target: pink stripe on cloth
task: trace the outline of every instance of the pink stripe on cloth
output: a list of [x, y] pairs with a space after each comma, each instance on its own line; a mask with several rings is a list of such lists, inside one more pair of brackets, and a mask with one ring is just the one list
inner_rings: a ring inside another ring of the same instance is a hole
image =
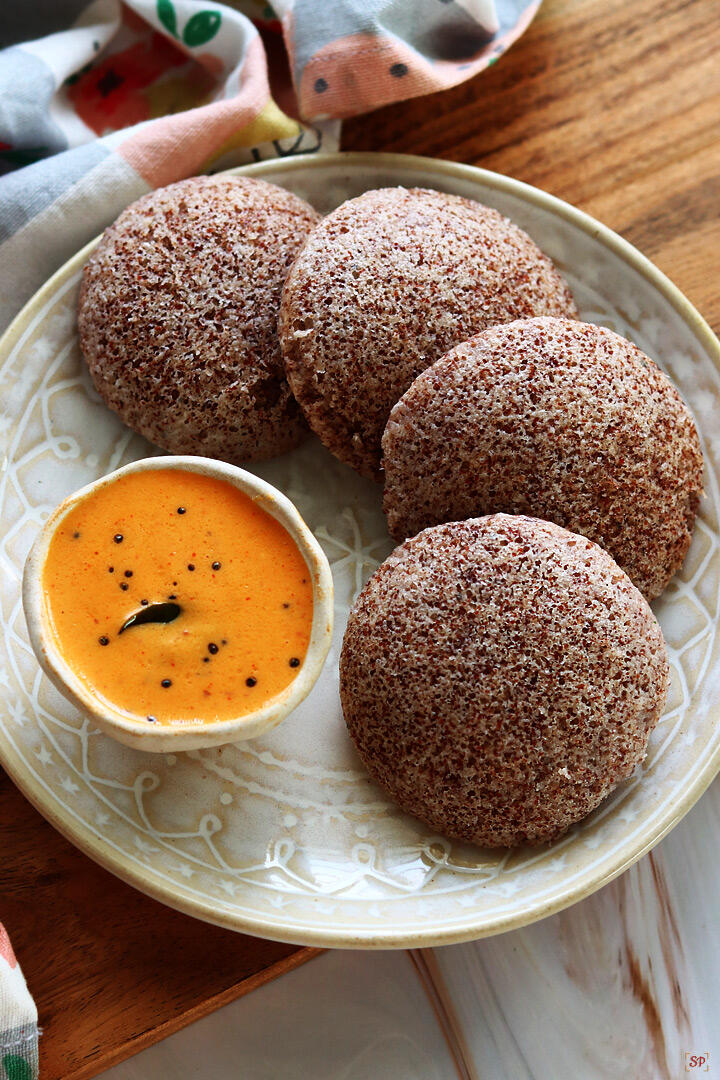
[[18, 964], [8, 935], [2, 923], [0, 923], [0, 957], [5, 959], [11, 968], [15, 968]]
[[178, 114], [158, 118], [133, 131], [126, 140], [115, 147], [115, 151], [152, 187], [159, 187], [201, 171], [213, 154], [229, 137], [255, 120], [270, 100], [265, 53], [259, 35], [249, 43], [242, 67], [242, 80], [238, 93], [234, 96]]
[[[447, 61], [430, 61], [399, 39], [371, 34], [356, 34], [332, 43], [315, 54], [305, 67], [299, 89], [300, 110], [304, 116], [317, 115], [320, 110], [330, 116], [343, 118], [363, 113], [397, 100], [425, 95], [455, 84], [487, 65], [488, 59], [496, 48], [496, 43], [489, 42], [471, 62], [466, 62], [460, 71], [458, 63]], [[402, 71], [401, 79], [393, 73]]]
[[541, 0], [533, 0], [519, 16], [514, 25], [491, 38], [471, 55], [457, 60], [430, 58], [397, 34], [372, 31], [362, 31], [334, 38], [313, 52], [305, 64], [298, 82], [294, 61], [295, 26], [296, 12], [292, 9], [283, 17], [282, 24], [289, 51], [301, 116], [307, 121], [322, 116], [345, 118], [361, 114], [387, 104], [447, 89], [472, 77], [494, 62], [525, 30], [535, 16]]

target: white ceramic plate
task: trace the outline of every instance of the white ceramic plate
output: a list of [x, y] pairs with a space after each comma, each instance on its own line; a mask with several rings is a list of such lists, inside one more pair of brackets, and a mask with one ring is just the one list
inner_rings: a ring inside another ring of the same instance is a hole
[[0, 549], [4, 574], [0, 676], [4, 720], [0, 729], [0, 761], [46, 818], [91, 857], [143, 891], [202, 919], [263, 936], [316, 945], [359, 947], [417, 946], [460, 941], [517, 927], [576, 901], [617, 875], [661, 838], [696, 801], [720, 765], [720, 654], [716, 633], [720, 578], [718, 470], [720, 465], [720, 346], [705, 323], [676, 289], [640, 254], [609, 230], [572, 207], [516, 181], [462, 165], [391, 155], [351, 154], [281, 160], [237, 170], [284, 185], [326, 211], [348, 197], [381, 185], [426, 185], [475, 198], [498, 208], [527, 229], [567, 276], [584, 317], [624, 333], [658, 361], [679, 386], [699, 422], [707, 464], [707, 492], [685, 568], [656, 608], [670, 647], [673, 676], [667, 711], [653, 735], [644, 768], [553, 847], [492, 854], [447, 841], [395, 809], [366, 776], [345, 733], [337, 692], [337, 657], [349, 606], [367, 577], [391, 549], [380, 507], [380, 489], [338, 464], [316, 441], [255, 470], [291, 497], [324, 546], [332, 565], [336, 592], [336, 637], [323, 676], [308, 699], [277, 731], [248, 743], [175, 755], [149, 755], [121, 747], [80, 718], [41, 674], [29, 647], [20, 600], [21, 569], [31, 542], [50, 509], [68, 493], [129, 460], [154, 452], [104, 407], [90, 385], [76, 342], [75, 307], [78, 282], [89, 246], [59, 271], [21, 313], [0, 344], [0, 390], [6, 409], [7, 459], [0, 481]]

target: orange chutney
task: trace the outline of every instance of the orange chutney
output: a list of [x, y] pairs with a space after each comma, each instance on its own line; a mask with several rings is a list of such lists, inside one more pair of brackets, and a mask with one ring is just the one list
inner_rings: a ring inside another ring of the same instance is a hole
[[296, 676], [308, 649], [313, 613], [312, 577], [304, 558], [290, 534], [261, 505], [226, 481], [188, 471], [156, 469], [126, 474], [90, 495], [68, 513], [52, 536], [42, 575], [46, 609], [58, 651], [92, 694], [132, 717], [160, 724], [223, 721], [255, 711], [284, 689]]

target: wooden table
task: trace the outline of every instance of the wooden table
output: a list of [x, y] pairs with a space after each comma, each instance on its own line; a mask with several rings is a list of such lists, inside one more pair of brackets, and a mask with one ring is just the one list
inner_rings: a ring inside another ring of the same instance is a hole
[[317, 950], [264, 941], [201, 923], [147, 898], [90, 861], [44, 821], [0, 769], [0, 850], [2, 854], [2, 885], [0, 889], [2, 917], [38, 1007], [43, 1036], [40, 1042], [40, 1080], [84, 1080], [317, 954]]
[[[620, 232], [665, 270], [715, 327], [720, 329], [720, 238], [717, 221], [720, 204], [720, 23], [717, 0], [547, 0], [526, 35], [492, 69], [446, 93], [403, 103], [346, 123], [343, 148], [426, 154], [476, 164], [520, 178], [574, 203]], [[103, 872], [59, 837], [5, 780], [0, 785], [0, 842], [5, 858], [2, 914], [38, 1004], [45, 1033], [41, 1044], [42, 1080], [81, 1080], [309, 957], [314, 951], [258, 941], [199, 923], [159, 906]]]
[[622, 234], [667, 273], [717, 331], [720, 327], [720, 13], [716, 0], [546, 0], [528, 31], [496, 65], [470, 81], [444, 93], [402, 103], [345, 123], [343, 149], [389, 151], [435, 156], [482, 166], [533, 184], [578, 206]]

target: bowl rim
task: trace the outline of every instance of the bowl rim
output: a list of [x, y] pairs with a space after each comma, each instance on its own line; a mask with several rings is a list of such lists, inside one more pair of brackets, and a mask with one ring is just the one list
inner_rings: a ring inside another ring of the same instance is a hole
[[[182, 893], [164, 883], [160, 876], [124, 859], [104, 837], [96, 837], [81, 824], [77, 828], [74, 813], [52, 795], [43, 797], [42, 787], [21, 756], [7, 753], [0, 729], [0, 762], [29, 800], [57, 830], [99, 864], [123, 880], [170, 907], [219, 926], [276, 940], [314, 947], [381, 949], [438, 946], [474, 940], [519, 928], [556, 913], [580, 901], [619, 876], [656, 845], [693, 806], [720, 770], [720, 744], [697, 771], [682, 796], [648, 830], [624, 848], [614, 862], [600, 871], [582, 871], [579, 880], [556, 889], [546, 900], [517, 906], [511, 914], [499, 914], [481, 921], [473, 916], [438, 929], [432, 925], [410, 932], [377, 928], [355, 931], [284, 922], [279, 911], [276, 917], [249, 916], [227, 908], [220, 899], [214, 904]], [[513, 196], [562, 219], [614, 253], [662, 294], [720, 369], [720, 342], [702, 316], [668, 277], [628, 241], [590, 215], [559, 198], [519, 180], [475, 166], [425, 156], [365, 151], [298, 155], [290, 158], [276, 158], [222, 171], [284, 183], [276, 177], [289, 169], [303, 173], [332, 164], [356, 167], [414, 168], [464, 180]], [[37, 308], [52, 298], [61, 282], [79, 269], [97, 243], [96, 237], [59, 268], [25, 305], [0, 340], [0, 355], [7, 353], [20, 338]]]
[[[22, 599], [32, 648], [41, 667], [62, 694], [101, 729], [125, 745], [154, 753], [198, 749], [251, 738], [278, 725], [309, 693], [320, 674], [331, 643], [333, 623], [333, 581], [327, 557], [292, 502], [271, 484], [233, 464], [192, 455], [170, 455], [141, 458], [101, 477], [67, 496], [52, 512], [35, 539], [25, 564], [22, 586]], [[311, 577], [313, 594], [313, 613], [310, 639], [304, 661], [289, 684], [255, 711], [216, 723], [186, 722], [179, 726], [146, 724], [100, 698], [79, 677], [63, 655], [51, 626], [43, 585], [43, 574], [49, 549], [58, 528], [73, 509], [125, 476], [144, 472], [168, 470], [202, 475], [225, 481], [248, 496], [285, 529], [304, 558]]]

